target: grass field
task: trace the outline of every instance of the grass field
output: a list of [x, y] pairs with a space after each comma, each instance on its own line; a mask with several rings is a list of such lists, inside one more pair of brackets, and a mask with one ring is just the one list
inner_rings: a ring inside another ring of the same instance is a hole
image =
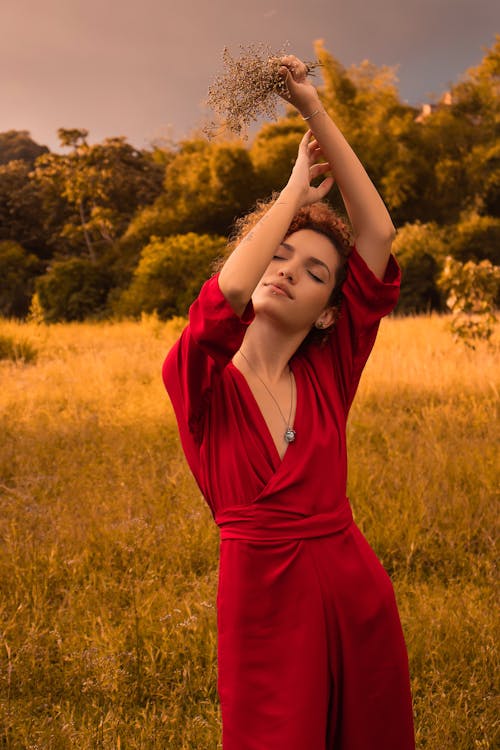
[[[171, 408], [159, 377], [163, 358], [184, 325], [180, 318], [165, 325], [148, 316], [141, 323], [44, 325], [0, 323], [0, 335], [28, 340], [39, 352], [33, 363], [0, 361], [0, 541], [0, 748], [40, 750], [78, 749], [215, 750], [220, 746], [220, 720], [216, 689], [216, 596], [219, 532], [184, 461]], [[498, 345], [470, 351], [450, 338], [445, 317], [385, 319], [351, 412], [349, 427], [349, 494], [357, 522], [393, 579], [409, 653], [418, 747], [430, 750], [484, 750], [498, 747], [498, 679], [494, 552], [498, 512]]]

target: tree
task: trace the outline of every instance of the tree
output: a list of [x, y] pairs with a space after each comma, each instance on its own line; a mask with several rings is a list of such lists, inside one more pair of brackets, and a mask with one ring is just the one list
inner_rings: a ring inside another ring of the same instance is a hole
[[400, 296], [396, 310], [400, 313], [411, 314], [444, 309], [437, 281], [445, 254], [445, 245], [443, 233], [435, 223], [423, 224], [418, 222], [414, 224], [408, 224], [398, 231], [393, 247], [394, 252], [402, 269], [402, 278]]
[[276, 123], [265, 124], [257, 134], [250, 149], [250, 154], [259, 190], [259, 196], [263, 198], [276, 190], [280, 190], [286, 185], [296, 159], [298, 146], [304, 131], [304, 124], [297, 114], [291, 112], [287, 117], [281, 119]]
[[12, 160], [0, 167], [0, 240], [8, 240], [18, 243], [41, 258], [48, 258], [51, 253], [44, 226], [43, 204], [39, 193], [30, 178], [30, 165], [23, 160]]
[[100, 264], [81, 257], [73, 257], [53, 262], [47, 272], [36, 279], [36, 290], [43, 313], [45, 321], [50, 323], [62, 321], [80, 321], [92, 317], [103, 317], [106, 312], [106, 302], [112, 284], [112, 280], [106, 267]]
[[23, 130], [19, 131], [15, 130], [10, 130], [0, 134], [0, 165], [5, 165], [12, 161], [19, 160], [26, 162], [29, 166], [33, 166], [36, 159], [41, 155], [49, 152], [49, 149], [36, 143], [30, 136], [29, 131]]
[[422, 147], [421, 133], [415, 120], [418, 113], [416, 109], [400, 101], [395, 70], [387, 66], [377, 66], [366, 60], [347, 69], [324, 48], [322, 40], [315, 42], [316, 55], [322, 64], [323, 85], [318, 88], [323, 104], [356, 152], [374, 183], [387, 204], [396, 225], [419, 218], [423, 221], [432, 220], [434, 207], [428, 188], [432, 180], [432, 168]]
[[258, 196], [257, 178], [248, 151], [239, 143], [216, 144], [198, 138], [182, 142], [179, 151], [169, 162], [166, 168], [164, 183], [164, 191], [153, 204], [138, 210], [117, 246], [118, 260], [123, 257], [128, 266], [135, 265], [143, 248], [149, 243], [152, 237], [167, 237], [173, 234], [185, 234], [190, 232], [227, 235], [236, 217], [250, 209]]
[[[46, 211], [57, 210], [64, 224], [56, 229], [53, 242], [59, 253], [80, 255], [85, 254], [94, 262], [108, 250], [125, 230], [136, 210], [154, 200], [160, 192], [164, 171], [163, 166], [152, 159], [149, 153], [138, 151], [125, 142], [124, 137], [108, 138], [102, 144], [88, 145], [87, 140], [88, 131], [81, 129], [62, 129], [58, 131], [62, 145], [73, 149], [69, 155], [49, 154], [41, 157], [37, 160], [33, 176], [40, 188]], [[61, 197], [66, 204], [61, 216], [60, 205]]]
[[223, 253], [227, 243], [225, 238], [215, 235], [189, 233], [180, 235], [173, 235], [166, 238], [154, 238], [143, 250], [131, 284], [114, 305], [116, 313], [128, 315], [138, 315], [142, 312], [152, 313], [156, 311], [160, 318], [165, 319], [174, 316], [186, 316], [189, 306], [197, 295], [204, 281], [209, 277], [212, 262]]
[[41, 265], [39, 259], [32, 254], [27, 253], [21, 245], [14, 241], [0, 241], [0, 314], [5, 317], [15, 317], [22, 318], [28, 313], [31, 299], [33, 293], [35, 276], [40, 272]]
[[[486, 54], [480, 66], [467, 72], [463, 81], [432, 107], [428, 117], [419, 117], [416, 109], [401, 102], [394, 69], [386, 66], [375, 66], [368, 60], [347, 69], [327, 51], [320, 39], [315, 44], [316, 55], [322, 64], [323, 85], [319, 86], [321, 100], [359, 156], [368, 173], [387, 204], [396, 225], [419, 222], [456, 223], [464, 210], [497, 216], [499, 210], [500, 174], [498, 138], [500, 45], [499, 40]], [[303, 128], [303, 124], [289, 113], [272, 126], [265, 125], [257, 135], [251, 153], [257, 175], [263, 178], [266, 192], [279, 186], [290, 165], [289, 144], [277, 136], [280, 130], [290, 133], [292, 123]], [[271, 158], [270, 167], [266, 169], [266, 155]], [[270, 149], [272, 138], [276, 149]]]
[[472, 147], [467, 160], [467, 167], [472, 193], [474, 197], [471, 202], [479, 213], [500, 219], [500, 140], [493, 143], [482, 143]]
[[435, 203], [434, 218], [443, 223], [456, 223], [464, 211], [492, 212], [496, 216], [499, 210], [498, 201], [500, 177], [498, 142], [498, 125], [500, 118], [500, 36], [497, 36], [495, 44], [486, 54], [480, 66], [467, 70], [460, 82], [451, 88], [449, 93], [422, 123], [422, 138], [424, 142], [424, 155], [431, 158], [434, 180], [430, 190]]
[[498, 116], [500, 109], [499, 93], [500, 81], [500, 34], [496, 34], [494, 45], [486, 53], [480, 64], [467, 70], [461, 81], [451, 89], [452, 106], [454, 110], [475, 125], [479, 125], [483, 134], [487, 134], [491, 140], [498, 134]]
[[446, 237], [446, 242], [449, 255], [462, 262], [471, 260], [476, 262], [487, 259], [496, 264], [500, 264], [500, 218], [485, 216], [473, 212], [463, 216], [457, 224], [447, 228]]
[[235, 143], [211, 144], [204, 140], [184, 141], [180, 151], [167, 167], [164, 184], [165, 194], [165, 201], [168, 205], [171, 231], [202, 231], [212, 233], [226, 234], [236, 216], [249, 208], [257, 197], [254, 171], [248, 152], [241, 144]]

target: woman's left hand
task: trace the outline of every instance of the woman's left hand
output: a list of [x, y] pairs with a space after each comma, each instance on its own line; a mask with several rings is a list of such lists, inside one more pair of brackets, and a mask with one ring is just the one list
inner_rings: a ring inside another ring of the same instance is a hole
[[281, 94], [283, 99], [294, 106], [305, 116], [311, 114], [320, 104], [319, 96], [316, 89], [312, 83], [307, 79], [308, 69], [307, 65], [294, 55], [288, 55], [280, 58], [282, 65], [279, 71], [285, 80], [288, 94]]
[[312, 132], [308, 130], [302, 138], [299, 146], [297, 158], [285, 190], [291, 189], [297, 197], [299, 208], [323, 199], [334, 185], [334, 178], [330, 176], [323, 179], [319, 186], [315, 187], [310, 184], [313, 179], [324, 175], [332, 169], [328, 162], [316, 163], [318, 158], [324, 156], [318, 143], [312, 136]]

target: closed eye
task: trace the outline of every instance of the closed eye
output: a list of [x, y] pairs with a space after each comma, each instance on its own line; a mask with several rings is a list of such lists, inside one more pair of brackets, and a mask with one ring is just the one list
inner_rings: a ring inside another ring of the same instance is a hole
[[308, 271], [308, 272], [312, 278], [316, 280], [317, 282], [322, 283], [326, 283], [318, 277], [313, 274], [312, 272]]
[[[326, 282], [318, 276], [308, 269], [307, 272], [312, 279], [318, 284], [326, 284]], [[273, 260], [287, 260], [281, 255], [273, 255]]]

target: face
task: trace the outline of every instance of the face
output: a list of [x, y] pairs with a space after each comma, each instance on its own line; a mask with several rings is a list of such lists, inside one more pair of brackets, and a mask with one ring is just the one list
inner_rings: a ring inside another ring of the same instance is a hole
[[[304, 330], [305, 335], [315, 323], [322, 321], [327, 328], [335, 319], [335, 311], [327, 304], [335, 284], [337, 270], [341, 264], [341, 256], [331, 241], [325, 236], [310, 229], [302, 229], [290, 235], [276, 248], [275, 253], [252, 296], [255, 313], [264, 313], [278, 320], [292, 331]], [[284, 292], [272, 285], [279, 284], [284, 287]]]

